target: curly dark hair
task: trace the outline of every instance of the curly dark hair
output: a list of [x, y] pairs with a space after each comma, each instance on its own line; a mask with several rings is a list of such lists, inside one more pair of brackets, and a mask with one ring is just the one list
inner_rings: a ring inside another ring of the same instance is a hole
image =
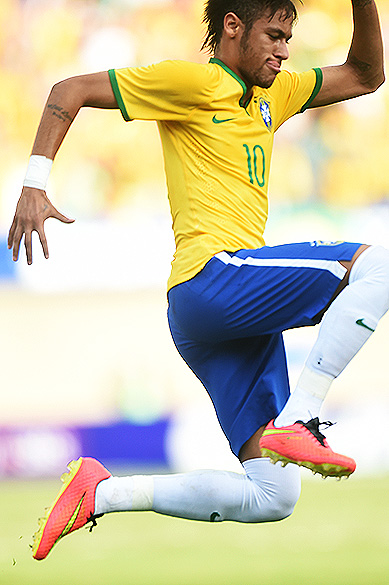
[[221, 40], [224, 24], [224, 18], [227, 13], [232, 12], [242, 21], [245, 26], [245, 35], [249, 32], [255, 22], [263, 13], [268, 12], [270, 20], [274, 16], [277, 11], [282, 10], [285, 20], [292, 18], [294, 23], [297, 19], [297, 10], [294, 4], [291, 0], [207, 0], [205, 6], [203, 22], [207, 27], [205, 38], [201, 49], [213, 53]]

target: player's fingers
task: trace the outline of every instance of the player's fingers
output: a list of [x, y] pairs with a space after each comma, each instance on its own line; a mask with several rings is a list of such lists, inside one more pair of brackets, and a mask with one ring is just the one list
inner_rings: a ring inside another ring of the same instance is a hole
[[26, 231], [25, 234], [25, 239], [24, 241], [27, 259], [27, 264], [30, 265], [32, 264], [32, 238], [31, 231]]
[[47, 260], [49, 257], [49, 255], [48, 246], [44, 230], [42, 225], [42, 227], [41, 229], [38, 233], [41, 245], [43, 250], [44, 256]]
[[71, 219], [64, 215], [54, 208], [53, 207], [53, 211], [50, 216], [64, 223], [68, 223], [69, 224], [74, 222], [76, 220], [72, 219]]
[[13, 247], [13, 261], [17, 261], [19, 256], [19, 252], [21, 240], [22, 238], [23, 232], [19, 230], [20, 231], [16, 230], [14, 233], [12, 242], [11, 243], [11, 247]]
[[15, 218], [14, 218], [9, 231], [8, 238], [8, 249], [11, 249], [13, 245], [14, 235], [16, 227], [16, 223]]

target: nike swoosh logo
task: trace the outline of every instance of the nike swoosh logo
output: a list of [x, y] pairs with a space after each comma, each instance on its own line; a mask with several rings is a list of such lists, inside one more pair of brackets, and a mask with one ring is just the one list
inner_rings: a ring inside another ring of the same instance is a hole
[[269, 429], [264, 431], [262, 436], [274, 435], [279, 434], [293, 434], [296, 432], [292, 430], [273, 429]]
[[69, 533], [73, 527], [75, 523], [81, 507], [84, 500], [86, 494], [84, 493], [76, 507], [72, 515], [64, 529], [58, 538], [56, 542]]
[[219, 124], [235, 120], [235, 118], [222, 119], [218, 119], [216, 115], [215, 114], [212, 120], [214, 122], [212, 123]]
[[356, 324], [365, 328], [369, 330], [370, 331], [374, 332], [376, 330], [374, 329], [365, 324], [363, 319], [358, 319], [356, 322]]

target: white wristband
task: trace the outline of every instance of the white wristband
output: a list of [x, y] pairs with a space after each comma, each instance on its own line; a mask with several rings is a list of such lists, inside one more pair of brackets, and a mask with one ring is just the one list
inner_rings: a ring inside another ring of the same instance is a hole
[[28, 166], [25, 178], [22, 186], [35, 188], [45, 190], [53, 162], [53, 160], [49, 159], [44, 156], [40, 155], [31, 155]]

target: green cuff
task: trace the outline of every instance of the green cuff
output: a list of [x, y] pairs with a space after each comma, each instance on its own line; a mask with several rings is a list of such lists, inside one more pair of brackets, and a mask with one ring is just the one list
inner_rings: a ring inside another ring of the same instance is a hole
[[114, 69], [108, 70], [108, 72], [112, 88], [119, 108], [125, 121], [129, 121], [133, 120], [129, 117], [124, 102], [122, 98]]
[[300, 111], [301, 113], [308, 109], [315, 98], [319, 92], [322, 86], [323, 78], [323, 74], [321, 69], [319, 68], [314, 68], [314, 70], [316, 74], [316, 83], [312, 93], [309, 99], [308, 100], [301, 109]]

